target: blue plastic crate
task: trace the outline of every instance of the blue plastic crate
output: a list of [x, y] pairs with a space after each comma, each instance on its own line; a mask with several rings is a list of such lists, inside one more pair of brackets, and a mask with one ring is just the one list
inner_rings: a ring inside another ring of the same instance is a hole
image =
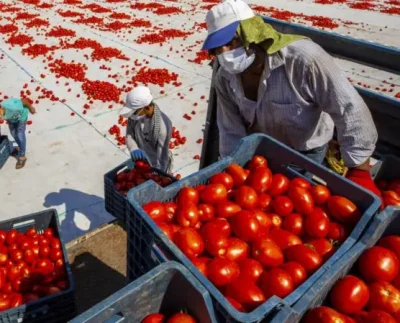
[[91, 323], [132, 322], [139, 323], [149, 314], [159, 312], [168, 316], [184, 310], [195, 318], [197, 322], [206, 323], [217, 323], [210, 295], [206, 290], [193, 276], [188, 270], [181, 265], [175, 262], [169, 262], [160, 265], [137, 280], [131, 283], [71, 321], [71, 323]]
[[0, 169], [2, 168], [7, 161], [9, 157], [11, 152], [10, 149], [10, 144], [7, 136], [0, 136]]
[[[118, 166], [104, 175], [105, 206], [106, 211], [118, 219], [125, 223], [126, 207], [127, 201], [126, 197], [116, 190], [114, 185], [116, 176], [119, 173], [134, 168], [134, 164], [131, 159], [127, 161]], [[159, 175], [171, 178], [174, 183], [176, 178], [165, 173], [155, 168], [152, 168], [153, 172], [157, 173]]]
[[0, 222], [0, 229], [8, 231], [14, 229], [23, 233], [33, 226], [39, 233], [48, 228], [52, 228], [61, 241], [63, 254], [69, 285], [68, 289], [57, 294], [44, 297], [32, 302], [4, 311], [0, 312], [0, 323], [31, 322], [40, 323], [66, 322], [75, 316], [75, 285], [68, 259], [66, 249], [60, 234], [60, 227], [58, 219], [57, 211], [53, 209], [44, 211], [12, 219]]
[[[214, 298], [216, 311], [224, 322], [258, 322], [279, 304], [293, 305], [315, 282], [320, 276], [354, 245], [369, 222], [378, 209], [380, 202], [378, 198], [361, 187], [338, 175], [334, 172], [312, 161], [301, 154], [266, 135], [256, 134], [242, 139], [233, 155], [224, 159], [164, 189], [153, 184], [147, 183], [136, 189], [131, 190], [128, 194], [128, 199], [131, 205], [127, 210], [128, 222], [128, 242], [134, 240], [141, 245], [134, 254], [136, 258], [134, 260], [128, 253], [128, 277], [136, 277], [146, 267], [157, 261], [164, 261], [159, 255], [164, 255], [164, 259], [177, 260], [186, 266], [207, 289]], [[296, 165], [326, 182], [332, 193], [347, 197], [355, 203], [363, 214], [361, 218], [346, 241], [342, 244], [331, 258], [305, 282], [283, 300], [276, 297], [270, 299], [251, 313], [243, 313], [234, 309], [220, 292], [208, 279], [204, 277], [190, 261], [162, 232], [154, 222], [146, 215], [141, 206], [153, 200], [164, 201], [173, 200], [180, 189], [186, 186], [193, 187], [206, 182], [214, 174], [222, 171], [233, 162], [244, 166], [255, 154], [265, 156], [268, 160], [268, 164], [273, 173], [282, 173], [290, 178], [301, 176], [291, 165]], [[133, 244], [133, 248], [139, 246]]]
[[369, 248], [376, 244], [381, 237], [392, 234], [400, 234], [400, 209], [395, 207], [387, 207], [384, 211], [378, 214], [371, 223], [367, 230], [362, 235], [359, 241], [336, 262], [332, 267], [328, 269], [300, 299], [293, 307], [293, 313], [280, 322], [291, 323], [299, 322], [307, 310], [318, 306], [324, 303], [326, 298], [334, 284], [341, 278], [350, 272], [358, 259], [365, 249]]

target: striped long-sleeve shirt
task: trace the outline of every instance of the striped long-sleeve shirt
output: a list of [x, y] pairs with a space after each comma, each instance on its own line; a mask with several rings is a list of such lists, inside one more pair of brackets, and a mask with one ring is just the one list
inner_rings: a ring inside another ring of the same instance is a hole
[[329, 54], [324, 51], [321, 47], [310, 40], [304, 39], [292, 43], [276, 53], [266, 56], [265, 67], [259, 85], [257, 102], [249, 100], [245, 97], [241, 82], [240, 76], [231, 74], [220, 68], [216, 76], [215, 84], [217, 95], [217, 119], [220, 135], [220, 156], [226, 156], [233, 150], [239, 139], [251, 133], [260, 132], [270, 135], [278, 140], [299, 151], [305, 151], [322, 146], [331, 140], [335, 125], [337, 130], [338, 140], [346, 166], [351, 167], [360, 165], [373, 153], [377, 139], [377, 132], [370, 111], [356, 90], [342, 73]]

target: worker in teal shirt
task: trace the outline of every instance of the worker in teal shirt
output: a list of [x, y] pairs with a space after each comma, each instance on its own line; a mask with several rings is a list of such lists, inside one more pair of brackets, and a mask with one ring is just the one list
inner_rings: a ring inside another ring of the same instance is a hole
[[0, 103], [0, 120], [4, 120], [8, 121], [10, 132], [14, 138], [18, 146], [13, 150], [12, 155], [17, 157], [16, 169], [23, 168], [25, 164], [27, 159], [25, 155], [26, 151], [26, 136], [25, 134], [27, 121], [29, 112], [35, 115], [36, 111], [34, 107], [33, 107], [27, 99], [9, 98]]

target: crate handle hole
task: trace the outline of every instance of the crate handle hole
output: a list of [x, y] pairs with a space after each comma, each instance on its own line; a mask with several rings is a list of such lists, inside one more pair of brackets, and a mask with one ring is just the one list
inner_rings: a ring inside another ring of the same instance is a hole
[[120, 312], [116, 314], [104, 321], [102, 322], [105, 323], [120, 323], [125, 321], [125, 318], [124, 318], [122, 313]]
[[35, 220], [34, 219], [30, 219], [32, 220], [29, 220], [13, 224], [13, 228], [17, 229], [18, 228], [29, 226], [33, 226], [31, 225], [35, 224]]

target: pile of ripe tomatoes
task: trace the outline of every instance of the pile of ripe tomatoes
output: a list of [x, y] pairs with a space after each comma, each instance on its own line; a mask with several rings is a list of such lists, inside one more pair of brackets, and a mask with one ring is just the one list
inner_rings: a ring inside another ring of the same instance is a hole
[[61, 243], [58, 237], [55, 236], [53, 229], [49, 228], [45, 230], [43, 234], [38, 234], [34, 228], [30, 228], [24, 234], [20, 233], [14, 229], [7, 231], [0, 230], [0, 311], [20, 306], [25, 303], [38, 300], [42, 297], [59, 293], [63, 290], [67, 289], [69, 285], [67, 277]]
[[304, 318], [304, 323], [319, 323], [332, 322], [355, 323], [393, 323], [400, 322], [400, 277], [399, 273], [400, 241], [400, 236], [394, 235], [382, 237], [378, 242], [377, 245], [364, 251], [350, 275], [348, 275], [337, 281], [331, 290], [326, 303], [331, 307], [325, 306], [317, 307], [309, 311]]
[[125, 196], [129, 190], [147, 181], [148, 180], [152, 180], [162, 187], [166, 187], [172, 183], [172, 178], [160, 175], [153, 171], [150, 165], [143, 161], [135, 161], [135, 168], [125, 170], [121, 172], [116, 175], [114, 187], [118, 191]]
[[289, 179], [283, 174], [272, 174], [266, 159], [261, 156], [254, 156], [243, 169], [239, 164], [231, 164], [224, 172], [216, 174], [209, 179], [208, 183], [194, 188], [186, 187], [181, 190], [173, 202], [165, 202], [153, 201], [143, 206], [144, 211], [156, 222], [161, 229], [209, 280], [213, 283], [238, 311], [250, 312], [274, 295], [284, 298], [301, 284], [321, 266], [347, 237], [361, 216], [360, 212], [354, 203], [342, 196], [332, 196], [329, 189], [322, 185], [311, 186], [310, 182], [302, 178]]
[[394, 179], [396, 180], [386, 181], [382, 180], [377, 183], [379, 188], [381, 191], [383, 199], [383, 202], [385, 207], [391, 205], [396, 206], [400, 206], [400, 179]]
[[196, 321], [191, 315], [183, 313], [177, 313], [171, 316], [167, 319], [166, 316], [160, 313], [154, 313], [146, 316], [141, 322], [142, 323], [196, 323]]

